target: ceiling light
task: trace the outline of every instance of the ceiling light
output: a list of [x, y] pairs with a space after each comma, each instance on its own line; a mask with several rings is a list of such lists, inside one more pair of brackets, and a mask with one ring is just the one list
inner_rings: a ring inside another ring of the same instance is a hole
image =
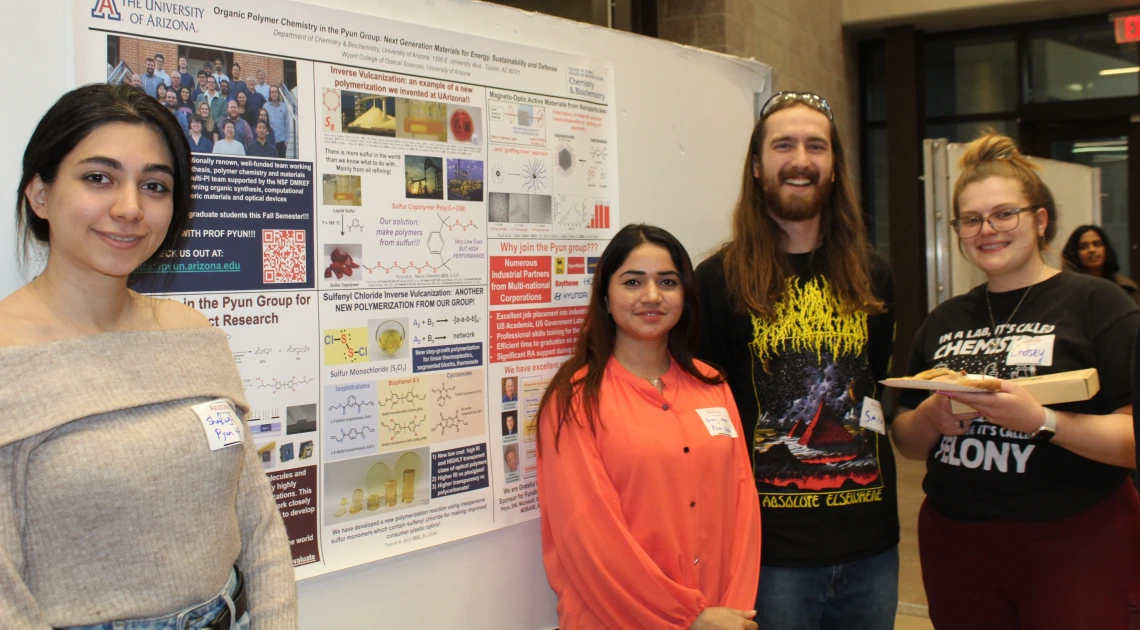
[[1083, 142], [1074, 142], [1073, 147], [1076, 148], [1090, 148], [1116, 146], [1115, 147], [1127, 146], [1128, 142], [1127, 139], [1119, 139], [1115, 140], [1106, 140]]

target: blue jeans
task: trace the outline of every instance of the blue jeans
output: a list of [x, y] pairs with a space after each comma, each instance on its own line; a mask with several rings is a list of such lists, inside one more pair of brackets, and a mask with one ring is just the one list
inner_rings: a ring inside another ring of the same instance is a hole
[[756, 607], [758, 612], [755, 620], [763, 630], [891, 630], [894, 626], [897, 609], [899, 561], [897, 546], [881, 554], [842, 565], [819, 567], [797, 568], [762, 566]]
[[[219, 594], [207, 602], [197, 604], [171, 614], [156, 618], [112, 622], [65, 629], [61, 630], [200, 630], [217, 617], [221, 610], [232, 605], [232, 596], [237, 586], [237, 571], [231, 570], [230, 578]], [[248, 611], [233, 623], [232, 628], [236, 630], [249, 630], [251, 624]]]

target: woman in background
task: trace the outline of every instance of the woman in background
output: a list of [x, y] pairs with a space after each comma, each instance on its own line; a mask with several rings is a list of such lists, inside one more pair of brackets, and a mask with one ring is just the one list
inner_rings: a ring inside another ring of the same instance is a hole
[[760, 565], [760, 518], [748, 449], [732, 395], [720, 372], [693, 358], [699, 327], [699, 309], [690, 259], [681, 244], [665, 230], [647, 225], [628, 225], [617, 233], [601, 255], [594, 278], [589, 306], [573, 355], [556, 373], [539, 406], [538, 475], [544, 562], [550, 584], [557, 594], [560, 625], [568, 629], [623, 628], [756, 630], [754, 605]]
[[194, 104], [191, 100], [191, 90], [187, 87], [182, 87], [178, 92], [179, 97], [178, 106], [178, 111], [182, 112], [188, 121], [194, 114]]
[[225, 333], [182, 302], [148, 297], [128, 288], [128, 279], [143, 266], [155, 267], [171, 259], [190, 212], [190, 155], [183, 129], [169, 111], [138, 89], [91, 84], [63, 95], [41, 120], [27, 146], [17, 198], [17, 222], [25, 244], [47, 247], [47, 262], [41, 274], [0, 302], [0, 402], [8, 413], [0, 425], [0, 629], [19, 630], [116, 628], [122, 630], [230, 628], [296, 629], [296, 592], [287, 535], [244, 417], [249, 408]]
[[203, 119], [202, 133], [210, 140], [212, 144], [218, 141], [220, 137], [220, 131], [217, 127], [216, 122], [213, 118], [208, 102], [202, 101], [197, 104], [197, 113], [199, 117]]
[[1140, 287], [1131, 279], [1119, 273], [1120, 267], [1116, 254], [1104, 231], [1096, 225], [1082, 225], [1075, 229], [1066, 243], [1062, 252], [1065, 265], [1074, 271], [1106, 279], [1118, 285], [1136, 302], [1140, 305]]
[[256, 127], [257, 118], [252, 114], [256, 114], [248, 106], [248, 94], [245, 92], [238, 92], [233, 100], [237, 103], [239, 116], [249, 124], [251, 128]]

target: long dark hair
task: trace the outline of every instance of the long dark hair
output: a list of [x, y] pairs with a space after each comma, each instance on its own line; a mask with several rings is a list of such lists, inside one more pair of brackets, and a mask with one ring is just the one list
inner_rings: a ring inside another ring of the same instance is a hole
[[36, 215], [26, 197], [25, 191], [37, 174], [46, 185], [56, 180], [61, 163], [84, 139], [101, 126], [112, 123], [122, 123], [145, 126], [159, 133], [170, 152], [173, 170], [173, 213], [166, 235], [159, 247], [144, 264], [157, 262], [165, 252], [175, 249], [181, 236], [191, 208], [190, 187], [191, 162], [189, 144], [177, 119], [167, 108], [138, 88], [124, 85], [90, 84], [65, 93], [45, 114], [32, 134], [23, 156], [23, 174], [17, 189], [17, 230], [20, 235], [21, 260], [26, 262], [29, 247], [33, 241], [46, 246], [49, 242], [50, 232], [49, 222]]
[[1114, 250], [1103, 229], [1094, 225], [1082, 225], [1075, 229], [1067, 241], [1062, 251], [1062, 256], [1064, 264], [1073, 271], [1084, 273], [1084, 269], [1079, 256], [1080, 245], [1079, 241], [1086, 232], [1092, 231], [1096, 233], [1102, 241], [1105, 252], [1105, 262], [1102, 270], [1103, 277], [1111, 280], [1120, 269], [1118, 259]]
[[[552, 404], [557, 410], [557, 425], [554, 429], [556, 451], [562, 430], [569, 425], [586, 425], [595, 435], [600, 422], [598, 415], [598, 399], [606, 365], [612, 355], [616, 331], [616, 324], [605, 305], [612, 276], [624, 263], [633, 250], [644, 244], [657, 245], [667, 250], [679, 274], [684, 296], [683, 308], [680, 318], [668, 335], [668, 346], [671, 356], [685, 372], [706, 383], [713, 384], [724, 382], [719, 374], [707, 377], [694, 363], [700, 325], [700, 307], [690, 258], [681, 243], [666, 230], [647, 224], [632, 224], [624, 227], [614, 236], [601, 255], [594, 274], [589, 305], [572, 355], [558, 370], [542, 397], [538, 411], [539, 422], [554, 422], [552, 416], [547, 412]], [[575, 380], [576, 374], [585, 367], [586, 372]], [[538, 445], [541, 452], [541, 430]]]
[[[806, 104], [790, 100], [775, 105], [755, 126], [750, 139], [743, 172], [741, 190], [733, 215], [731, 240], [720, 248], [728, 292], [735, 308], [755, 313], [763, 318], [774, 316], [773, 306], [782, 298], [788, 279], [794, 275], [789, 258], [781, 249], [782, 229], [766, 208], [762, 184], [754, 175], [753, 164], [761, 164], [767, 121], [772, 113], [795, 106], [810, 107]], [[821, 213], [820, 228], [822, 246], [816, 253], [817, 268], [828, 280], [844, 310], [848, 312], [862, 311], [872, 314], [884, 312], [884, 303], [874, 294], [870, 269], [871, 250], [861, 212], [854, 194], [838, 129], [833, 120], [830, 124], [830, 142], [833, 155], [833, 172], [835, 177], [828, 202]]]

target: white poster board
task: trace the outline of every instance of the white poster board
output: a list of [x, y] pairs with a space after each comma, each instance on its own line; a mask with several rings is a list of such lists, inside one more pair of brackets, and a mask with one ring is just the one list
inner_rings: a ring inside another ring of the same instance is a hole
[[619, 222], [613, 67], [605, 62], [400, 22], [285, 2], [232, 1], [223, 8], [195, 0], [178, 4], [104, 0], [75, 0], [76, 84], [123, 81], [128, 72], [154, 97], [193, 78], [198, 82], [179, 115], [211, 112], [216, 134], [192, 137], [194, 210], [179, 251], [146, 271], [171, 277], [165, 293], [197, 308], [228, 334], [252, 410], [249, 424], [286, 525], [299, 579], [459, 539], [537, 517], [536, 411], [546, 383], [572, 348], [584, 314], [593, 262]]

